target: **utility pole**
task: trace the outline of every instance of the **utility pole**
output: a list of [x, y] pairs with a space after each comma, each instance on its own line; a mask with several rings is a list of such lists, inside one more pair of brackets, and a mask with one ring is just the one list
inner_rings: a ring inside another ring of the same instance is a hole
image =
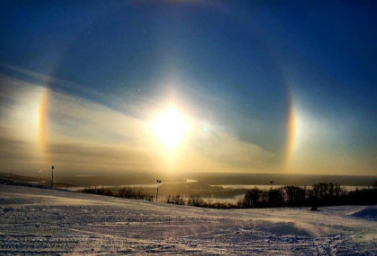
[[156, 201], [158, 204], [158, 199], [159, 185], [161, 182], [161, 180], [156, 180], [157, 186], [156, 197]]
[[51, 181], [51, 189], [53, 186], [53, 178], [54, 170], [54, 166], [52, 166], [52, 170]]

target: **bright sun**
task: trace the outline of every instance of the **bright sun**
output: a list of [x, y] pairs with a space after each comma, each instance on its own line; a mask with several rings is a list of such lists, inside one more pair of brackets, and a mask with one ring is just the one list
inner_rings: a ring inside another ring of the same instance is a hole
[[168, 149], [171, 150], [175, 149], [177, 145], [181, 142], [188, 128], [187, 122], [184, 116], [178, 111], [174, 108], [171, 107], [166, 110], [158, 117], [153, 126], [154, 131], [157, 136]]

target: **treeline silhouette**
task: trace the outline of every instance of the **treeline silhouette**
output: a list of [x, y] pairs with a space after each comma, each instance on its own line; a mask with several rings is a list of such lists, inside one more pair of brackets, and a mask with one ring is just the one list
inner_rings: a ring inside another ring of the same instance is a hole
[[348, 191], [342, 188], [339, 184], [327, 183], [321, 183], [315, 184], [309, 188], [305, 187], [287, 186], [277, 189], [272, 189], [267, 191], [263, 191], [257, 188], [249, 190], [242, 201], [238, 203], [239, 206], [248, 208], [255, 207], [274, 207], [289, 206], [293, 207], [304, 206], [310, 206], [314, 209], [321, 206], [352, 205], [366, 205], [377, 204], [377, 181], [371, 189], [357, 189], [353, 191]]
[[[377, 204], [377, 180], [372, 188], [368, 189], [357, 189], [353, 191], [347, 191], [338, 184], [334, 183], [319, 183], [309, 187], [287, 186], [280, 188], [267, 190], [261, 190], [256, 187], [247, 191], [243, 199], [236, 203], [220, 202], [213, 200], [205, 200], [199, 195], [191, 195], [188, 199], [184, 198], [179, 195], [168, 195], [165, 199], [160, 201], [171, 204], [215, 208], [256, 208], [279, 207], [295, 207], [308, 206], [314, 208], [325, 206], [350, 205], [368, 205]], [[154, 195], [130, 188], [111, 189], [102, 187], [102, 188], [86, 189], [82, 192], [88, 193], [132, 199], [154, 201]]]
[[125, 187], [127, 188], [121, 188], [117, 190], [115, 189], [106, 188], [102, 187], [103, 188], [88, 188], [83, 190], [84, 193], [99, 194], [97, 195], [111, 196], [124, 198], [142, 200], [153, 201], [154, 197], [153, 195], [137, 190], [135, 190], [131, 188]]
[[256, 187], [247, 191], [243, 199], [236, 204], [228, 203], [214, 202], [202, 199], [200, 196], [191, 196], [187, 201], [177, 196], [171, 196], [167, 197], [167, 203], [183, 205], [189, 205], [202, 207], [221, 208], [255, 208], [278, 207], [291, 207], [310, 206], [314, 211], [318, 207], [325, 206], [348, 205], [370, 205], [377, 204], [377, 180], [371, 189], [357, 189], [353, 191], [348, 191], [342, 188], [339, 184], [329, 183], [319, 183], [309, 187], [286, 186], [281, 188], [264, 191]]

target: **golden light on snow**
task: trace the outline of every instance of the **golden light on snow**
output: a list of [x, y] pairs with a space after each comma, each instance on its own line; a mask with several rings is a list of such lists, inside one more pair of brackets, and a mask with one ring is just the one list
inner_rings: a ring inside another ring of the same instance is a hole
[[188, 124], [186, 119], [183, 114], [180, 113], [176, 108], [170, 107], [158, 116], [153, 125], [153, 129], [155, 134], [161, 141], [166, 148], [170, 150], [174, 150], [184, 137], [185, 134], [188, 129]]

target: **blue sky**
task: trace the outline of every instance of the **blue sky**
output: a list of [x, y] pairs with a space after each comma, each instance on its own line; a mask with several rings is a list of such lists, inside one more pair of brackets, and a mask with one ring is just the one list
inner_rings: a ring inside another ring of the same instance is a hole
[[[78, 152], [93, 142], [109, 146], [131, 145], [123, 138], [134, 137], [139, 140], [133, 129], [116, 135], [102, 114], [95, 118], [96, 126], [106, 125], [86, 138], [92, 126], [80, 129], [95, 120], [86, 121], [87, 116], [75, 116], [59, 98], [65, 98], [79, 109], [96, 106], [102, 111], [111, 111], [144, 123], [151, 122], [151, 116], [171, 103], [200, 126], [211, 126], [211, 138], [203, 139], [196, 132], [186, 136], [191, 140], [184, 152], [195, 152], [196, 166], [174, 167], [183, 171], [205, 171], [278, 172], [376, 175], [377, 108], [377, 53], [376, 4], [371, 1], [316, 1], [305, 3], [301, 1], [186, 1], [85, 1], [78, 3], [72, 1], [56, 2], [38, 1], [27, 3], [20, 1], [4, 2], [0, 17], [0, 65], [2, 99], [0, 117], [1, 129], [16, 130], [22, 125], [21, 121], [8, 128], [9, 120], [23, 101], [19, 90], [33, 91], [47, 89], [50, 95], [48, 117], [49, 145], [73, 143], [79, 147]], [[57, 161], [58, 153], [44, 152], [51, 157], [37, 157], [32, 166], [33, 170], [46, 168], [52, 160]], [[297, 119], [294, 139], [290, 138], [288, 125], [291, 117], [290, 108], [292, 102]], [[90, 169], [89, 159], [77, 159], [77, 166], [64, 163], [69, 170]], [[294, 140], [293, 156], [287, 165], [287, 146], [290, 140]], [[15, 158], [4, 167], [26, 170], [25, 166], [15, 164], [21, 159]], [[6, 137], [8, 145], [19, 138], [16, 131]], [[230, 148], [230, 152], [218, 150], [218, 143]], [[150, 146], [142, 143], [137, 146], [150, 151]], [[16, 155], [16, 152], [2, 152], [3, 156]], [[212, 144], [202, 152], [197, 148]], [[15, 78], [17, 86], [9, 86]]]

